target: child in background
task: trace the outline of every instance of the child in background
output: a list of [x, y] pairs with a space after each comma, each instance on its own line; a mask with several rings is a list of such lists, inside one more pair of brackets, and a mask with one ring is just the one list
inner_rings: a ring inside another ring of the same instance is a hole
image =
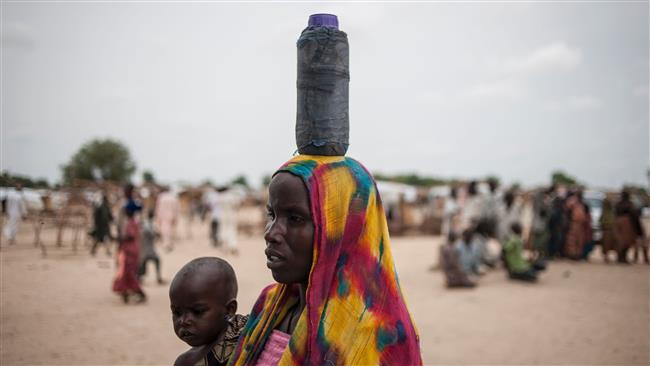
[[113, 291], [121, 295], [124, 303], [128, 303], [130, 294], [138, 294], [137, 302], [142, 302], [146, 301], [146, 297], [139, 284], [137, 277], [140, 247], [139, 243], [140, 239], [139, 225], [135, 215], [137, 208], [131, 205], [126, 205], [124, 209], [126, 216], [126, 221], [123, 234], [119, 239], [118, 256], [118, 272], [113, 284]]
[[154, 215], [154, 211], [150, 210], [148, 214], [148, 218], [142, 222], [141, 234], [142, 233], [141, 247], [140, 264], [138, 272], [138, 279], [141, 281], [142, 276], [146, 275], [146, 268], [147, 262], [152, 261], [155, 263], [157, 280], [158, 284], [163, 284], [166, 282], [161, 278], [160, 259], [155, 249], [155, 240], [159, 235], [155, 230], [153, 222]]
[[236, 314], [237, 306], [237, 280], [233, 269], [225, 260], [215, 257], [202, 257], [191, 261], [178, 272], [171, 283], [169, 292], [174, 330], [178, 337], [192, 347], [176, 359], [174, 366], [193, 366], [197, 365], [212, 366], [221, 366], [227, 364], [234, 349], [248, 317]]

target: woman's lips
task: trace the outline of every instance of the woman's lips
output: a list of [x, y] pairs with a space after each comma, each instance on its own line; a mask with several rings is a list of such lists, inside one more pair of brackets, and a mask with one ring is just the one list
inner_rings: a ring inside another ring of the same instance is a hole
[[267, 259], [267, 267], [270, 269], [275, 269], [281, 266], [282, 266], [285, 261], [283, 257], [280, 256], [277, 252], [273, 251], [267, 249], [265, 252]]

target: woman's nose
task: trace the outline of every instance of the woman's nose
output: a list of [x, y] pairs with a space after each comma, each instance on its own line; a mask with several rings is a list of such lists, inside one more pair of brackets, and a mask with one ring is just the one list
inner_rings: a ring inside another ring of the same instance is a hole
[[267, 226], [264, 234], [264, 238], [267, 243], [275, 243], [279, 242], [280, 238], [284, 233], [284, 229], [279, 219], [272, 220]]

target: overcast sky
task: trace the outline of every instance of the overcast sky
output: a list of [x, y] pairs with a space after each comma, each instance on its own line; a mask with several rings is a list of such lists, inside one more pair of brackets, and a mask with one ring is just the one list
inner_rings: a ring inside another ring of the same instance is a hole
[[296, 74], [296, 41], [310, 14], [320, 12], [335, 13], [350, 42], [350, 155], [362, 161], [372, 172], [395, 173], [414, 172], [442, 177], [468, 178], [496, 174], [506, 182], [518, 182], [528, 185], [547, 183], [553, 170], [562, 169], [591, 185], [616, 188], [625, 183], [645, 184], [649, 160], [649, 6], [647, 2], [575, 3], [355, 3], [110, 3], [2, 3], [2, 124], [1, 169], [55, 181], [61, 178], [60, 168], [83, 143], [94, 138], [115, 138], [128, 145], [139, 170], [151, 169], [159, 180], [199, 182], [208, 177], [219, 184], [243, 173], [256, 185], [295, 152]]

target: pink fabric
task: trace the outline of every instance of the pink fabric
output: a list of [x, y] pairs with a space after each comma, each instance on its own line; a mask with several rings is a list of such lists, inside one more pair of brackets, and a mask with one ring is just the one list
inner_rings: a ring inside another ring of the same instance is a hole
[[273, 330], [269, 338], [266, 343], [262, 352], [257, 361], [256, 366], [277, 366], [282, 355], [284, 351], [287, 347], [290, 339], [290, 335], [283, 332], [277, 330]]

